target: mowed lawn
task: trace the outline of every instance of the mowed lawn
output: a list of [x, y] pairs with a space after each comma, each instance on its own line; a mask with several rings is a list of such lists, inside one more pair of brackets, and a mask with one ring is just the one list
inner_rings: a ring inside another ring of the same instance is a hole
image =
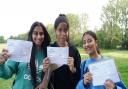
[[[116, 65], [120, 73], [121, 77], [121, 78], [124, 82], [126, 85], [127, 87], [128, 85], [128, 51], [122, 50], [101, 50], [102, 55], [113, 57], [115, 59]], [[11, 89], [12, 83], [15, 77], [14, 75], [11, 79], [5, 80], [0, 78], [0, 89]], [[78, 48], [80, 53], [81, 53], [81, 58], [84, 59], [88, 58], [88, 55], [86, 55], [83, 49], [84, 48]], [[6, 46], [4, 45], [6, 44], [0, 44], [0, 51], [1, 53], [1, 49]]]
[[2, 49], [6, 47], [6, 45], [4, 44], [0, 44], [0, 51], [1, 53]]

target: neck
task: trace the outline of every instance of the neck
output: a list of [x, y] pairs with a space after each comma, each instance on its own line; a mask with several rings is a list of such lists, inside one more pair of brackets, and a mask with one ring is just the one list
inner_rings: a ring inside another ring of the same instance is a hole
[[36, 46], [36, 49], [39, 50], [42, 48], [40, 46]]
[[61, 47], [67, 47], [68, 45], [69, 44], [65, 41], [66, 42], [61, 42], [57, 41], [57, 44]]
[[99, 57], [99, 54], [96, 52], [90, 55], [91, 58], [95, 58], [95, 59]]

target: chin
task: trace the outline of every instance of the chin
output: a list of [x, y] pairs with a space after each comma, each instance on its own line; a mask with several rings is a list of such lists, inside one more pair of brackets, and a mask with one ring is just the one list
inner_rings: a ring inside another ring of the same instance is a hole
[[35, 44], [39, 47], [42, 45], [40, 44]]
[[87, 54], [92, 55], [96, 52], [93, 51], [88, 51]]
[[63, 39], [61, 41], [62, 43], [66, 41], [67, 40]]

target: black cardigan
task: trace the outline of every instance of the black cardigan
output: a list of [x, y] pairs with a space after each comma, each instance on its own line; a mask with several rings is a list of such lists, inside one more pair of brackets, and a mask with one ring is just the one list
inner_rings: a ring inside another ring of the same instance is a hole
[[[75, 61], [74, 60], [74, 65], [76, 68], [76, 72], [74, 73], [71, 72], [68, 65], [63, 65], [57, 69], [52, 72], [48, 85], [48, 89], [75, 89], [76, 86], [80, 78], [80, 67], [81, 59], [80, 55], [78, 51], [73, 45], [69, 44], [69, 57], [73, 57]], [[50, 46], [52, 47], [59, 47], [57, 43], [55, 41], [55, 43]]]

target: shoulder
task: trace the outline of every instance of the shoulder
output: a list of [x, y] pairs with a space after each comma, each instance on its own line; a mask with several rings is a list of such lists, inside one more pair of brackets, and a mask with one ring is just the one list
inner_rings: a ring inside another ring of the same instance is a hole
[[81, 62], [81, 65], [82, 67], [86, 65], [90, 59], [88, 57], [87, 59], [83, 59]]
[[15, 64], [20, 63], [15, 61], [14, 61], [10, 59], [8, 59], [6, 63], [11, 64]]
[[83, 63], [87, 62], [91, 60], [90, 58], [85, 58], [87, 59], [84, 59], [80, 62]]
[[69, 48], [71, 48], [77, 50], [76, 46], [74, 44], [70, 43], [69, 44]]
[[104, 59], [111, 59], [109, 58], [113, 59], [111, 57], [102, 55], [100, 56]]
[[107, 56], [101, 56], [102, 61], [103, 60], [107, 60], [111, 59], [114, 60], [114, 58]]
[[75, 53], [75, 54], [79, 54], [79, 51], [76, 46], [70, 43], [69, 44], [69, 51]]
[[50, 47], [58, 47], [58, 46], [57, 42], [54, 42], [50, 44]]

